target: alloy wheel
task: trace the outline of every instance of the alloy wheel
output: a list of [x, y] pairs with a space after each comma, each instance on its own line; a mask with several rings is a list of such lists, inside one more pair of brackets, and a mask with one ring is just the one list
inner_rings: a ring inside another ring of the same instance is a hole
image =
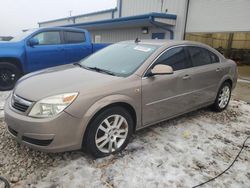
[[97, 130], [95, 137], [95, 143], [97, 147], [101, 152], [106, 153], [111, 153], [117, 151], [124, 143], [127, 137], [128, 133], [128, 124], [126, 120], [123, 116], [119, 115], [111, 115], [102, 121]]
[[225, 85], [221, 90], [219, 95], [218, 102], [219, 107], [222, 109], [226, 107], [229, 101], [230, 97], [230, 89], [228, 85]]

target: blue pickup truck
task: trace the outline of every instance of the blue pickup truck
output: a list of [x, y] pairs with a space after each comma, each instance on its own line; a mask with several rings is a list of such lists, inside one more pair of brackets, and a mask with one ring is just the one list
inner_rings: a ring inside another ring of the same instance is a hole
[[92, 44], [90, 35], [88, 31], [81, 29], [65, 27], [55, 27], [51, 28], [43, 28], [31, 30], [24, 32], [18, 36], [14, 37], [11, 41], [7, 42], [0, 42], [0, 91], [9, 90], [14, 87], [15, 83], [22, 75], [38, 70], [50, 67], [76, 62], [88, 56], [98, 50], [107, 46], [109, 44]]

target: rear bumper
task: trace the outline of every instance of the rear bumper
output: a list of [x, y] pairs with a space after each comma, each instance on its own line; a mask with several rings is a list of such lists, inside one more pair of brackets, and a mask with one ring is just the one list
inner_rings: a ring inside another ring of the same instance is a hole
[[10, 100], [8, 99], [5, 106], [5, 121], [6, 121], [9, 133], [20, 143], [28, 146], [35, 149], [46, 152], [61, 152], [66, 151], [77, 150], [82, 147], [83, 127], [82, 120], [78, 118], [74, 117], [67, 113], [63, 112], [57, 116], [53, 118], [40, 119], [28, 117], [28, 116], [20, 114], [12, 110], [12, 108], [10, 105]]

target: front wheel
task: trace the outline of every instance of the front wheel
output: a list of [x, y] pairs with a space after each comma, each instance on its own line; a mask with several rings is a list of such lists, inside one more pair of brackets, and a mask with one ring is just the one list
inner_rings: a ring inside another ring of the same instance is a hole
[[134, 122], [129, 112], [123, 108], [119, 107], [112, 107], [107, 109], [102, 112], [90, 123], [88, 132], [86, 136], [85, 145], [90, 153], [95, 157], [102, 157], [110, 155], [118, 152], [124, 149], [127, 145], [132, 134]]
[[17, 80], [21, 77], [21, 72], [19, 68], [15, 65], [7, 62], [0, 62], [0, 91], [4, 91], [13, 89]]
[[231, 86], [228, 82], [224, 82], [220, 88], [218, 93], [217, 96], [217, 97], [214, 104], [213, 105], [213, 110], [219, 112], [220, 112], [227, 108], [228, 105], [231, 97]]

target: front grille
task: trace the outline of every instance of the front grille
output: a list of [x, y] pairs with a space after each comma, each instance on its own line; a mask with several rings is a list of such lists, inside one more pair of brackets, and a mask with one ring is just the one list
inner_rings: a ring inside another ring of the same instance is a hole
[[32, 102], [22, 98], [14, 94], [12, 97], [12, 107], [17, 110], [22, 112], [26, 112], [28, 109], [32, 104]]
[[30, 106], [27, 106], [23, 104], [16, 102], [14, 102], [12, 106], [14, 106], [12, 107], [22, 112], [26, 112], [29, 107]]

